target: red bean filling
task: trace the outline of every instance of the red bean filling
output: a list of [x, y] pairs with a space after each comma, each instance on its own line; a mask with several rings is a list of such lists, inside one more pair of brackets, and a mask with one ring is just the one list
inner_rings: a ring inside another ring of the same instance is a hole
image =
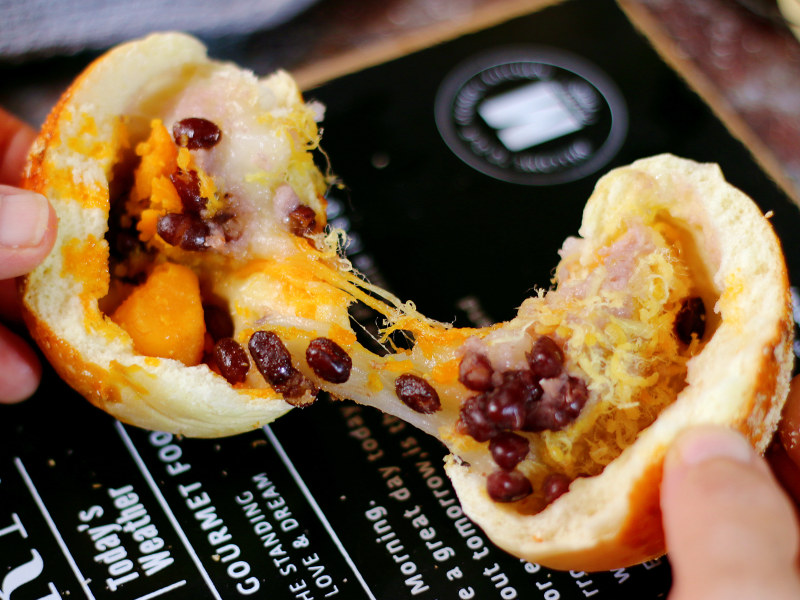
[[471, 390], [478, 391], [483, 391], [487, 390], [491, 387], [493, 370], [490, 361], [485, 355], [477, 353], [467, 353], [461, 361], [459, 368], [459, 381], [466, 387]]
[[306, 351], [306, 359], [309, 365], [316, 375], [325, 380], [332, 383], [345, 383], [349, 378], [352, 366], [352, 360], [345, 350], [328, 338], [321, 337], [311, 340]]
[[[477, 353], [466, 353], [460, 364], [459, 379], [466, 387], [482, 393], [466, 399], [461, 405], [457, 429], [480, 442], [490, 441], [490, 449], [494, 462], [505, 471], [511, 471], [527, 456], [529, 445], [527, 439], [513, 431], [537, 432], [563, 429], [579, 415], [588, 398], [588, 390], [584, 380], [564, 374], [564, 353], [552, 338], [543, 336], [537, 339], [527, 357], [528, 369], [506, 371], [498, 378], [492, 371], [487, 357]], [[490, 495], [499, 501], [509, 501], [497, 483], [488, 483]], [[500, 475], [494, 474], [495, 478], [507, 482]], [[550, 380], [543, 388], [542, 380]]]
[[518, 471], [510, 471], [500, 470], [490, 474], [487, 479], [487, 492], [492, 499], [498, 502], [514, 502], [522, 499], [528, 496], [532, 493], [532, 487], [530, 482], [525, 475]]
[[[461, 405], [459, 425], [460, 430], [479, 441], [486, 441], [501, 431], [518, 430], [536, 432], [546, 430], [560, 430], [577, 417], [588, 398], [588, 391], [584, 382], [575, 376], [563, 377], [563, 350], [550, 338], [543, 336], [536, 341], [528, 357], [529, 369], [508, 371], [502, 374], [499, 384], [495, 376], [490, 387], [477, 396], [468, 399]], [[467, 354], [462, 360], [460, 369], [462, 373], [461, 380], [471, 381], [471, 366], [480, 371], [480, 381], [485, 378], [487, 358], [476, 359], [474, 354]], [[560, 380], [562, 385], [551, 384], [544, 393], [541, 383], [542, 379]]]
[[542, 336], [534, 343], [530, 352], [526, 354], [530, 370], [535, 377], [539, 379], [557, 377], [563, 369], [563, 364], [564, 358], [563, 351], [553, 339], [547, 336]]
[[504, 431], [494, 436], [489, 443], [489, 448], [495, 463], [503, 469], [509, 471], [514, 469], [527, 456], [529, 449], [529, 443], [528, 439], [512, 432]]
[[584, 381], [571, 375], [556, 394], [544, 394], [541, 401], [530, 405], [523, 430], [534, 432], [549, 430], [557, 431], [562, 429], [578, 417], [588, 398], [588, 390]]
[[[208, 219], [204, 214], [209, 200], [201, 194], [199, 174], [194, 170], [185, 170], [178, 168], [169, 178], [181, 201], [182, 213], [169, 213], [158, 218], [156, 229], [158, 235], [169, 244], [190, 251], [204, 251], [209, 249], [212, 235], [212, 227], [224, 233], [226, 241], [237, 238], [239, 234], [233, 214], [219, 213]], [[172, 134], [177, 145], [191, 149], [211, 148], [220, 140], [221, 133], [217, 125], [210, 121], [200, 118], [188, 118], [175, 123]]]
[[179, 168], [176, 172], [172, 173], [169, 178], [176, 190], [181, 200], [184, 213], [199, 215], [206, 207], [208, 199], [201, 195], [200, 186], [200, 181], [197, 172], [193, 170], [185, 171]]
[[687, 345], [691, 343], [693, 337], [702, 338], [705, 332], [706, 314], [705, 307], [703, 301], [700, 297], [693, 297], [685, 300], [681, 308], [676, 316], [675, 324], [674, 324], [676, 335], [680, 341]]
[[296, 400], [304, 396], [307, 391], [314, 395], [318, 392], [315, 386], [292, 365], [290, 353], [275, 332], [263, 331], [256, 331], [251, 337], [248, 344], [249, 351], [258, 370], [267, 382], [278, 392], [284, 395], [287, 401], [296, 405], [292, 400]]
[[256, 331], [250, 338], [248, 347], [258, 369], [264, 378], [273, 386], [279, 386], [285, 384], [291, 377], [295, 371], [291, 361], [291, 355], [275, 332], [263, 331]]
[[194, 118], [187, 118], [177, 122], [173, 126], [173, 137], [177, 145], [193, 150], [200, 149], [205, 149], [215, 146], [220, 140], [222, 135], [218, 126], [205, 118]]
[[546, 504], [549, 504], [568, 491], [571, 481], [567, 476], [559, 473], [553, 473], [547, 476], [543, 484], [543, 491]]
[[250, 362], [244, 349], [233, 339], [228, 336], [219, 340], [215, 345], [213, 353], [214, 360], [223, 377], [231, 384], [244, 382], [250, 367]]
[[424, 414], [429, 414], [440, 410], [441, 406], [440, 400], [437, 392], [427, 381], [420, 377], [412, 374], [402, 374], [395, 380], [395, 390], [396, 394], [401, 401], [415, 411]]
[[529, 412], [536, 406], [543, 394], [541, 387], [529, 370], [516, 370], [502, 373], [502, 383], [487, 393], [486, 414], [490, 421], [500, 430], [527, 430], [526, 426]]
[[486, 403], [487, 399], [486, 395], [482, 394], [467, 398], [461, 405], [459, 419], [457, 423], [458, 432], [469, 435], [479, 442], [485, 442], [490, 440], [498, 431], [496, 425], [488, 418], [486, 410]]
[[168, 213], [158, 218], [156, 230], [159, 236], [168, 244], [190, 251], [202, 251], [208, 249], [208, 241], [211, 234], [210, 227], [197, 215], [186, 213]]
[[288, 215], [290, 231], [297, 236], [302, 237], [312, 232], [316, 226], [316, 215], [312, 208], [306, 205], [301, 204]]

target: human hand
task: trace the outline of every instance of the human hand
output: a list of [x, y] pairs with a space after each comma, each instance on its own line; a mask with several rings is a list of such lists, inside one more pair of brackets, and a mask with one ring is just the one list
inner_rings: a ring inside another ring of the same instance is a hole
[[[798, 561], [800, 546], [800, 530], [794, 504], [778, 483], [767, 462], [758, 456], [739, 433], [717, 427], [705, 427], [686, 432], [669, 451], [665, 462], [661, 496], [663, 520], [674, 580], [670, 600], [730, 600], [768, 597], [776, 600], [800, 598], [800, 569]], [[789, 428], [793, 428], [795, 439], [800, 436], [800, 377], [794, 380], [782, 427], [784, 440]], [[796, 465], [787, 464], [779, 476], [787, 488], [800, 481]], [[794, 450], [800, 460], [800, 439]]]
[[[28, 126], [0, 108], [0, 319], [4, 322], [18, 322], [20, 310], [16, 289], [15, 278], [28, 272], [41, 262], [53, 246], [56, 232], [56, 216], [46, 197], [15, 187], [19, 183], [28, 150], [36, 133]], [[27, 398], [35, 391], [41, 376], [41, 368], [36, 355], [23, 339], [5, 326], [0, 325], [0, 402], [14, 402]]]

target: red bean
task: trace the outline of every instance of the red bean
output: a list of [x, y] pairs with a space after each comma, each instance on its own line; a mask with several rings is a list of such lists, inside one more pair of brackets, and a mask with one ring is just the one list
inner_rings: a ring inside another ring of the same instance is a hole
[[286, 401], [294, 406], [301, 407], [309, 405], [314, 402], [319, 391], [318, 387], [301, 373], [295, 370], [287, 381], [283, 384], [276, 387], [275, 389], [284, 396]]
[[568, 491], [571, 482], [570, 478], [563, 474], [557, 473], [552, 473], [545, 478], [542, 489], [546, 504], [549, 504]]
[[200, 181], [197, 172], [193, 170], [185, 171], [180, 168], [169, 176], [170, 180], [179, 196], [185, 213], [199, 215], [206, 207], [208, 199], [201, 195], [200, 186]]
[[190, 251], [203, 251], [208, 249], [207, 241], [210, 235], [210, 228], [201, 218], [195, 215], [184, 213], [168, 213], [158, 218], [156, 231], [161, 238], [169, 244]]
[[528, 412], [523, 430], [530, 432], [539, 432], [547, 430], [558, 430], [562, 428], [564, 424], [564, 420], [558, 408], [563, 404], [563, 398], [555, 397], [549, 395], [545, 395], [542, 401], [531, 407]]
[[577, 377], [571, 376], [568, 378], [565, 396], [566, 412], [569, 419], [574, 420], [578, 416], [588, 399], [589, 395], [588, 387], [584, 381]]
[[401, 401], [415, 411], [424, 414], [429, 414], [440, 410], [441, 406], [440, 400], [437, 392], [425, 379], [413, 374], [403, 374], [398, 377], [395, 382], [395, 390], [396, 394]]
[[487, 492], [492, 499], [498, 502], [512, 502], [520, 500], [528, 496], [532, 493], [532, 485], [525, 475], [518, 471], [510, 471], [500, 470], [490, 474], [487, 479]]
[[525, 370], [516, 370], [503, 373], [502, 383], [487, 393], [486, 412], [487, 416], [499, 429], [512, 430], [521, 429], [525, 423], [529, 405], [539, 399], [542, 394], [542, 390], [529, 371]]
[[483, 442], [487, 441], [497, 433], [497, 426], [486, 416], [486, 396], [483, 394], [467, 398], [460, 406], [459, 420], [457, 424], [457, 428], [459, 432], [469, 435], [479, 442]]
[[181, 213], [168, 213], [158, 218], [156, 230], [159, 236], [167, 243], [174, 246], [178, 246], [188, 225], [188, 218]]
[[268, 331], [256, 331], [251, 337], [248, 344], [248, 348], [257, 368], [268, 383], [276, 388], [288, 382], [296, 371], [291, 361], [291, 355], [276, 333]]
[[468, 352], [462, 359], [459, 365], [459, 381], [470, 390], [481, 391], [487, 390], [491, 387], [493, 370], [490, 361], [485, 355], [474, 352]]
[[547, 430], [557, 431], [562, 429], [577, 418], [588, 399], [588, 389], [582, 379], [570, 375], [557, 392], [545, 394], [540, 401], [530, 405], [523, 429], [525, 431], [537, 432]]
[[189, 218], [188, 225], [184, 231], [179, 244], [182, 249], [190, 251], [203, 251], [208, 249], [208, 241], [211, 234], [209, 226], [199, 218]]
[[676, 335], [681, 342], [688, 345], [695, 335], [699, 340], [705, 334], [706, 314], [705, 307], [702, 298], [698, 297], [693, 297], [685, 300], [676, 317], [674, 326]]
[[345, 383], [349, 378], [352, 366], [352, 360], [345, 350], [328, 338], [320, 337], [312, 340], [306, 350], [306, 359], [313, 372], [323, 379], [332, 383]]
[[509, 471], [514, 469], [527, 455], [529, 451], [529, 444], [528, 439], [522, 436], [508, 431], [504, 431], [499, 433], [491, 439], [489, 446], [494, 462], [503, 469]]
[[305, 397], [307, 392], [314, 398], [319, 390], [313, 384], [292, 365], [290, 353], [276, 333], [267, 331], [256, 331], [251, 337], [248, 344], [249, 351], [258, 370], [267, 382], [290, 403], [296, 406], [306, 405], [301, 400]]
[[214, 146], [221, 140], [221, 132], [218, 126], [213, 122], [203, 118], [187, 118], [177, 122], [173, 126], [173, 137], [177, 145], [193, 150], [198, 149], [206, 149]]
[[564, 355], [562, 350], [554, 340], [547, 336], [541, 336], [535, 341], [531, 350], [526, 356], [532, 373], [535, 377], [540, 379], [557, 377], [563, 370]]
[[244, 382], [250, 367], [250, 362], [244, 349], [233, 339], [229, 337], [225, 337], [216, 342], [213, 353], [215, 362], [223, 377], [231, 384]]
[[312, 208], [302, 204], [289, 213], [289, 227], [291, 232], [297, 236], [302, 237], [312, 232], [316, 226], [316, 215]]

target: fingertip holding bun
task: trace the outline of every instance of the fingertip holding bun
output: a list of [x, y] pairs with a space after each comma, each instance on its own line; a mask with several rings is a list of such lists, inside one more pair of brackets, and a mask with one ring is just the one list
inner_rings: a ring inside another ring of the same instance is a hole
[[[680, 432], [701, 423], [735, 427], [762, 453], [776, 428], [791, 376], [793, 327], [787, 274], [778, 240], [756, 204], [725, 181], [718, 167], [663, 154], [616, 169], [601, 178], [585, 209], [579, 239], [566, 241], [557, 273], [560, 288], [525, 300], [516, 319], [484, 329], [458, 329], [426, 319], [413, 307], [361, 278], [338, 252], [342, 233], [326, 228], [324, 192], [328, 181], [309, 156], [318, 143], [317, 108], [305, 102], [285, 72], [264, 78], [208, 59], [203, 45], [189, 36], [168, 32], [123, 45], [97, 60], [67, 91], [46, 122], [30, 156], [24, 185], [49, 197], [59, 216], [59, 234], [51, 256], [20, 284], [30, 332], [62, 378], [94, 404], [128, 424], [197, 437], [215, 437], [251, 430], [312, 401], [319, 389], [387, 411], [442, 439], [452, 453], [445, 464], [465, 511], [497, 545], [526, 560], [558, 569], [595, 571], [632, 565], [665, 553], [658, 494], [664, 456]], [[405, 330], [413, 348], [380, 357], [359, 345], [347, 308], [356, 300], [387, 316], [385, 334]], [[529, 499], [491, 497], [486, 482], [499, 468], [531, 482]], [[570, 486], [555, 500], [541, 489], [551, 471]], [[541, 340], [542, 363], [532, 366], [534, 344]], [[172, 328], [194, 340], [187, 354], [181, 336], [170, 337]], [[217, 327], [212, 316], [221, 309], [229, 323]], [[485, 408], [491, 394], [507, 404]], [[162, 270], [167, 280], [158, 286], [151, 277]], [[493, 458], [492, 442], [506, 455]]]

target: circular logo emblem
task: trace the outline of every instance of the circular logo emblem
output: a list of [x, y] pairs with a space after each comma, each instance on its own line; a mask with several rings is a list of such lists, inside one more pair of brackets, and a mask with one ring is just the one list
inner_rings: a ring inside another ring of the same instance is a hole
[[497, 50], [471, 58], [452, 71], [445, 79], [438, 90], [435, 103], [435, 118], [438, 129], [447, 146], [462, 160], [482, 173], [504, 181], [527, 185], [550, 185], [570, 182], [594, 173], [608, 163], [621, 147], [627, 133], [628, 117], [624, 99], [615, 84], [594, 65], [581, 58], [553, 48], [531, 47], [516, 47]]

